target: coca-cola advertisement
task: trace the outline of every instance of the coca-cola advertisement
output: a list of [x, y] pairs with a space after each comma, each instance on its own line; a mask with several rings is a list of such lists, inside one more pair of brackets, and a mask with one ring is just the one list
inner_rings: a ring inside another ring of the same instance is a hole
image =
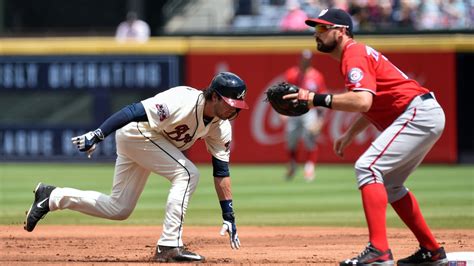
[[[201, 89], [206, 88], [215, 73], [222, 71], [230, 71], [236, 73], [246, 82], [248, 89], [246, 100], [251, 110], [243, 110], [237, 119], [233, 120], [233, 135], [231, 159], [231, 163], [273, 163], [286, 162], [288, 158], [286, 147], [284, 120], [271, 107], [265, 100], [265, 91], [269, 86], [283, 80], [283, 74], [288, 68], [298, 64], [300, 55], [300, 50], [295, 52], [259, 54], [252, 53], [226, 54], [209, 53], [189, 54], [186, 58], [186, 84]], [[385, 52], [386, 57], [406, 74], [434, 92], [436, 97], [444, 109], [446, 116], [446, 125], [443, 135], [427, 156], [425, 162], [442, 163], [451, 163], [457, 161], [456, 112], [455, 53]], [[343, 163], [354, 162], [376, 137], [379, 133], [375, 127], [371, 127], [359, 135], [345, 151], [344, 158], [337, 157], [333, 151], [333, 143], [349, 126], [360, 114], [328, 110], [324, 116], [324, 124], [317, 140], [319, 153], [318, 162]], [[337, 93], [344, 92], [344, 84], [338, 62], [324, 54], [315, 53], [311, 64], [323, 74], [328, 88], [331, 93]], [[203, 140], [192, 147], [187, 154], [194, 162], [209, 162], [211, 154], [207, 153]]]

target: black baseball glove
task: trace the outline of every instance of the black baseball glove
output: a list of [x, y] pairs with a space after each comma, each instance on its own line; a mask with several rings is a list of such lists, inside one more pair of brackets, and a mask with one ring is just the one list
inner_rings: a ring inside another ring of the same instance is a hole
[[[281, 82], [270, 87], [266, 92], [267, 100], [276, 111], [281, 114], [287, 116], [298, 116], [304, 114], [309, 111], [307, 96], [308, 90], [300, 90], [297, 86], [290, 84], [286, 82]], [[299, 95], [297, 99], [283, 99], [284, 95], [297, 93], [301, 94], [303, 92], [307, 93], [303, 96]]]

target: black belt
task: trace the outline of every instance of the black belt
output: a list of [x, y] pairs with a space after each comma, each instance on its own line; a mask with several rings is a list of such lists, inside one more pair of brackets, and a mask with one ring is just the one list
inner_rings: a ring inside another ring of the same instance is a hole
[[429, 92], [420, 96], [423, 101], [426, 100], [430, 99], [434, 99], [431, 93]]

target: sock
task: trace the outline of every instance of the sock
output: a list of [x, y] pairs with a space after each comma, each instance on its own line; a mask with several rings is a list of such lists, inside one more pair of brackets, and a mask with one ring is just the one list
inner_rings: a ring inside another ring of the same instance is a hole
[[316, 164], [318, 157], [318, 150], [316, 147], [315, 149], [307, 151], [306, 160], [306, 161], [313, 162], [315, 164]]
[[435, 251], [440, 247], [431, 232], [423, 217], [415, 196], [409, 191], [404, 197], [397, 201], [391, 204], [394, 209], [398, 215], [408, 227], [414, 234], [419, 242], [421, 246], [431, 251]]
[[384, 252], [389, 249], [387, 237], [386, 232], [386, 208], [388, 203], [387, 194], [384, 185], [379, 183], [374, 183], [365, 185], [361, 188], [362, 200], [366, 219], [369, 231], [369, 235], [370, 243], [375, 247], [381, 251]]

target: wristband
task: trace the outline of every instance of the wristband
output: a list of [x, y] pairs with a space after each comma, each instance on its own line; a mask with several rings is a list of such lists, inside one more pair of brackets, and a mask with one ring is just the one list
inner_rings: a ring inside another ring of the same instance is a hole
[[99, 141], [101, 141], [105, 139], [105, 137], [101, 129], [99, 128], [93, 131], [95, 136], [97, 137]]
[[223, 200], [219, 202], [222, 210], [222, 216], [225, 221], [227, 221], [234, 222], [235, 220], [234, 212], [233, 211], [232, 200]]
[[313, 101], [313, 105], [316, 106], [320, 106], [328, 108], [331, 108], [332, 106], [332, 101], [333, 95], [331, 94], [321, 94], [315, 93], [314, 96]]
[[224, 200], [220, 201], [220, 204], [222, 211], [223, 214], [228, 213], [233, 213], [233, 208], [232, 204], [233, 204], [231, 199], [229, 200]]
[[224, 221], [229, 221], [227, 222], [235, 223], [235, 219], [234, 212], [229, 212], [231, 213], [223, 213], [222, 216]]

